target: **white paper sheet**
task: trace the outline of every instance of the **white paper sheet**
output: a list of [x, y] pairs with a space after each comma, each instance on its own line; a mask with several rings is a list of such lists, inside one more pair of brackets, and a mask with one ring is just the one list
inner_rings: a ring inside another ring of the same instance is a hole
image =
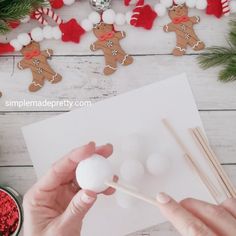
[[[109, 142], [114, 144], [114, 154], [110, 159], [118, 172], [120, 164], [127, 156], [122, 155], [120, 151], [119, 144], [121, 138], [133, 133], [137, 133], [142, 134], [145, 139], [147, 147], [145, 156], [155, 151], [159, 152], [161, 149], [171, 160], [171, 168], [167, 174], [161, 178], [154, 179], [147, 176], [139, 185], [139, 189], [145, 193], [155, 197], [156, 193], [160, 191], [164, 191], [170, 194], [178, 200], [188, 197], [193, 197], [212, 202], [212, 199], [204, 185], [200, 181], [198, 176], [191, 170], [183, 157], [183, 154], [172, 138], [164, 128], [161, 122], [161, 118], [168, 118], [174, 126], [185, 142], [190, 148], [195, 156], [199, 157], [198, 161], [209, 173], [211, 172], [204, 162], [199, 156], [199, 153], [187, 130], [188, 128], [202, 125], [194, 99], [187, 79], [185, 75], [180, 75], [173, 78], [162, 81], [122, 95], [97, 103], [91, 107], [79, 109], [23, 128], [24, 137], [38, 177], [42, 176], [51, 165], [54, 162], [72, 149], [82, 145], [92, 140], [96, 141], [98, 145]], [[89, 213], [85, 220], [82, 235], [85, 236], [122, 236], [135, 231], [163, 222], [164, 220], [159, 211], [152, 206], [145, 203], [140, 202], [135, 208], [125, 209], [120, 208], [115, 202], [114, 197], [110, 197], [100, 196], [98, 201], [95, 206]]]

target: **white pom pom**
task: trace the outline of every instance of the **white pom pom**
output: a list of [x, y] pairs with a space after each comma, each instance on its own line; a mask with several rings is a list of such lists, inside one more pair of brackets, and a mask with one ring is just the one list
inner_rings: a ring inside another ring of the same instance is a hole
[[196, 4], [197, 0], [186, 0], [186, 3], [187, 7], [192, 8], [196, 7]]
[[207, 0], [197, 0], [196, 4], [196, 8], [200, 10], [202, 10], [206, 9], [208, 4]]
[[93, 29], [93, 25], [91, 21], [87, 19], [84, 19], [81, 23], [82, 28], [86, 31], [87, 31], [87, 32], [92, 30]]
[[148, 158], [146, 162], [146, 167], [149, 173], [155, 176], [157, 176], [162, 175], [166, 173], [170, 166], [170, 161], [168, 157], [160, 155], [159, 153], [152, 153]]
[[130, 24], [130, 23], [133, 13], [129, 11], [130, 12], [127, 12], [125, 16], [127, 24], [131, 25]]
[[175, 3], [178, 4], [184, 4], [186, 0], [175, 0]]
[[160, 3], [163, 5], [167, 8], [171, 7], [173, 4], [173, 0], [160, 0]]
[[93, 155], [93, 156], [87, 159], [80, 162], [76, 170], [76, 178], [79, 185], [82, 189], [90, 190], [95, 192], [98, 193], [105, 191], [108, 187], [105, 183], [108, 181], [112, 181], [113, 179], [113, 172], [112, 167], [108, 159], [105, 158], [99, 155]]
[[51, 26], [48, 25], [44, 27], [43, 30], [43, 34], [44, 38], [49, 39], [51, 39], [53, 36], [53, 32], [51, 31], [53, 31]]
[[121, 26], [125, 24], [126, 20], [126, 19], [125, 15], [121, 13], [117, 13], [115, 19], [115, 24]]
[[29, 34], [25, 33], [22, 33], [18, 35], [17, 38], [18, 42], [22, 45], [25, 46], [29, 44], [31, 42], [31, 38], [30, 38]]
[[230, 3], [229, 4], [231, 13], [235, 13], [236, 11], [236, 1], [230, 1]]
[[57, 40], [61, 39], [62, 35], [62, 33], [59, 27], [57, 26], [52, 28], [52, 32], [53, 38]]
[[31, 36], [34, 41], [39, 42], [43, 40], [44, 39], [43, 32], [41, 28], [37, 27], [38, 28], [34, 28], [31, 32]]
[[101, 20], [101, 15], [97, 12], [93, 11], [93, 12], [89, 14], [88, 19], [90, 21], [94, 24], [96, 24], [100, 22]]
[[20, 51], [22, 48], [23, 47], [21, 43], [18, 43], [20, 42], [16, 39], [14, 39], [10, 41], [10, 45], [14, 47], [15, 51]]
[[112, 24], [116, 21], [115, 20], [116, 15], [114, 11], [115, 10], [109, 9], [105, 11], [104, 11], [102, 15], [102, 17], [103, 21], [107, 24]]
[[159, 4], [156, 4], [154, 9], [158, 16], [160, 17], [165, 16], [167, 11], [165, 6], [163, 4], [157, 3]]
[[63, 0], [64, 4], [67, 5], [71, 5], [76, 1], [74, 0]]
[[144, 168], [141, 162], [137, 160], [133, 159], [126, 159], [122, 164], [120, 170], [121, 177], [126, 181], [130, 183], [135, 183], [140, 180], [143, 176], [145, 172]]
[[26, 15], [28, 16], [26, 16], [21, 19], [20, 20], [21, 23], [26, 23], [30, 21], [30, 16]]

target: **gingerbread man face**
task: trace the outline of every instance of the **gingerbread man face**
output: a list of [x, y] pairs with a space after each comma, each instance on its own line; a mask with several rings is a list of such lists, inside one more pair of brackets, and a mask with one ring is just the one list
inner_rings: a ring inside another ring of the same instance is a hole
[[181, 5], [174, 6], [170, 8], [168, 13], [170, 18], [172, 19], [181, 17], [183, 16], [187, 16], [188, 14], [188, 9], [186, 5], [185, 4], [181, 4]]
[[93, 30], [94, 34], [97, 38], [99, 38], [105, 34], [106, 34], [113, 31], [114, 29], [113, 25], [111, 24], [107, 24], [103, 22], [100, 23], [96, 25], [95, 26]]
[[33, 41], [28, 45], [26, 46], [28, 47], [23, 47], [21, 51], [21, 52], [24, 56], [28, 55], [26, 54], [35, 50], [40, 51], [40, 47], [39, 43], [38, 43], [34, 41]]

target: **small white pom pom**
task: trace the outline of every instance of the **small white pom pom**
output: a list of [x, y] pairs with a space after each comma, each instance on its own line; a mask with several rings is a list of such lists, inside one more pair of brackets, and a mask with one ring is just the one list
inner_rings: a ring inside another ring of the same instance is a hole
[[115, 19], [115, 24], [121, 26], [125, 24], [126, 20], [126, 19], [125, 15], [121, 13], [117, 13]]
[[67, 5], [71, 5], [76, 1], [74, 0], [63, 0], [64, 4]]
[[229, 5], [230, 7], [230, 11], [231, 13], [235, 13], [236, 11], [236, 1], [230, 1]]
[[197, 0], [186, 0], [186, 3], [187, 7], [192, 8], [196, 7], [196, 4]]
[[39, 42], [43, 40], [44, 39], [43, 32], [41, 28], [37, 27], [38, 28], [34, 28], [31, 32], [31, 36], [34, 41]]
[[29, 44], [31, 42], [31, 38], [30, 38], [29, 34], [25, 33], [22, 33], [18, 35], [17, 38], [18, 42], [22, 45], [25, 46]]
[[104, 11], [102, 15], [102, 17], [103, 21], [107, 24], [112, 24], [116, 21], [115, 20], [116, 15], [114, 11], [115, 10], [109, 9], [105, 11]]
[[207, 0], [197, 0], [196, 4], [196, 8], [200, 10], [202, 10], [206, 9], [208, 4]]
[[174, 2], [177, 4], [184, 4], [186, 0], [175, 0]]
[[20, 51], [22, 48], [23, 47], [21, 43], [18, 43], [20, 42], [16, 39], [14, 39], [10, 41], [10, 45], [14, 47], [15, 51]]
[[57, 40], [61, 39], [62, 35], [62, 33], [59, 27], [57, 26], [52, 28], [52, 32], [53, 38]]
[[160, 155], [159, 153], [152, 153], [148, 158], [146, 162], [146, 167], [149, 173], [155, 176], [157, 176], [165, 174], [168, 169], [169, 169], [170, 165], [170, 161], [168, 157]]
[[173, 4], [173, 0], [160, 0], [161, 5], [162, 4], [167, 8], [171, 7]]
[[49, 39], [51, 39], [53, 37], [52, 28], [52, 27], [48, 25], [44, 27], [43, 30], [43, 34], [44, 38]]
[[76, 170], [76, 178], [79, 185], [82, 189], [90, 190], [95, 192], [98, 193], [105, 191], [108, 187], [105, 183], [108, 181], [112, 181], [114, 176], [111, 164], [110, 164], [109, 160], [99, 155], [93, 155], [93, 156], [80, 162]]
[[165, 16], [167, 11], [165, 6], [163, 4], [157, 3], [159, 4], [156, 4], [154, 9], [158, 16], [160, 17]]
[[101, 16], [98, 12], [94, 11], [93, 12], [89, 14], [88, 19], [90, 21], [94, 24], [98, 24], [101, 20]]
[[140, 180], [143, 176], [145, 172], [144, 168], [141, 162], [137, 160], [133, 159], [127, 159], [129, 160], [125, 160], [122, 164], [120, 170], [121, 177], [126, 181], [130, 183], [135, 183]]
[[21, 19], [20, 20], [21, 23], [26, 23], [30, 21], [30, 16], [26, 15], [28, 16], [26, 16]]
[[91, 21], [87, 19], [84, 19], [81, 23], [82, 28], [86, 31], [88, 32], [92, 30], [93, 29], [93, 25]]
[[130, 24], [130, 23], [133, 13], [129, 11], [130, 12], [127, 12], [125, 16], [127, 24], [131, 25]]

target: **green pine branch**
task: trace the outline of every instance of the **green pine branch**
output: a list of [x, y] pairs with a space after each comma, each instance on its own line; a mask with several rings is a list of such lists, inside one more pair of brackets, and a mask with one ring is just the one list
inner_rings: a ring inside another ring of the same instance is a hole
[[200, 65], [203, 69], [208, 69], [208, 68], [222, 65], [225, 67], [220, 71], [219, 76], [220, 80], [225, 82], [229, 81], [236, 80], [236, 21], [231, 21], [230, 24], [230, 31], [229, 33], [227, 43], [228, 41], [228, 47], [224, 47], [216, 46], [207, 48], [203, 54], [202, 54], [198, 57], [198, 61]]

